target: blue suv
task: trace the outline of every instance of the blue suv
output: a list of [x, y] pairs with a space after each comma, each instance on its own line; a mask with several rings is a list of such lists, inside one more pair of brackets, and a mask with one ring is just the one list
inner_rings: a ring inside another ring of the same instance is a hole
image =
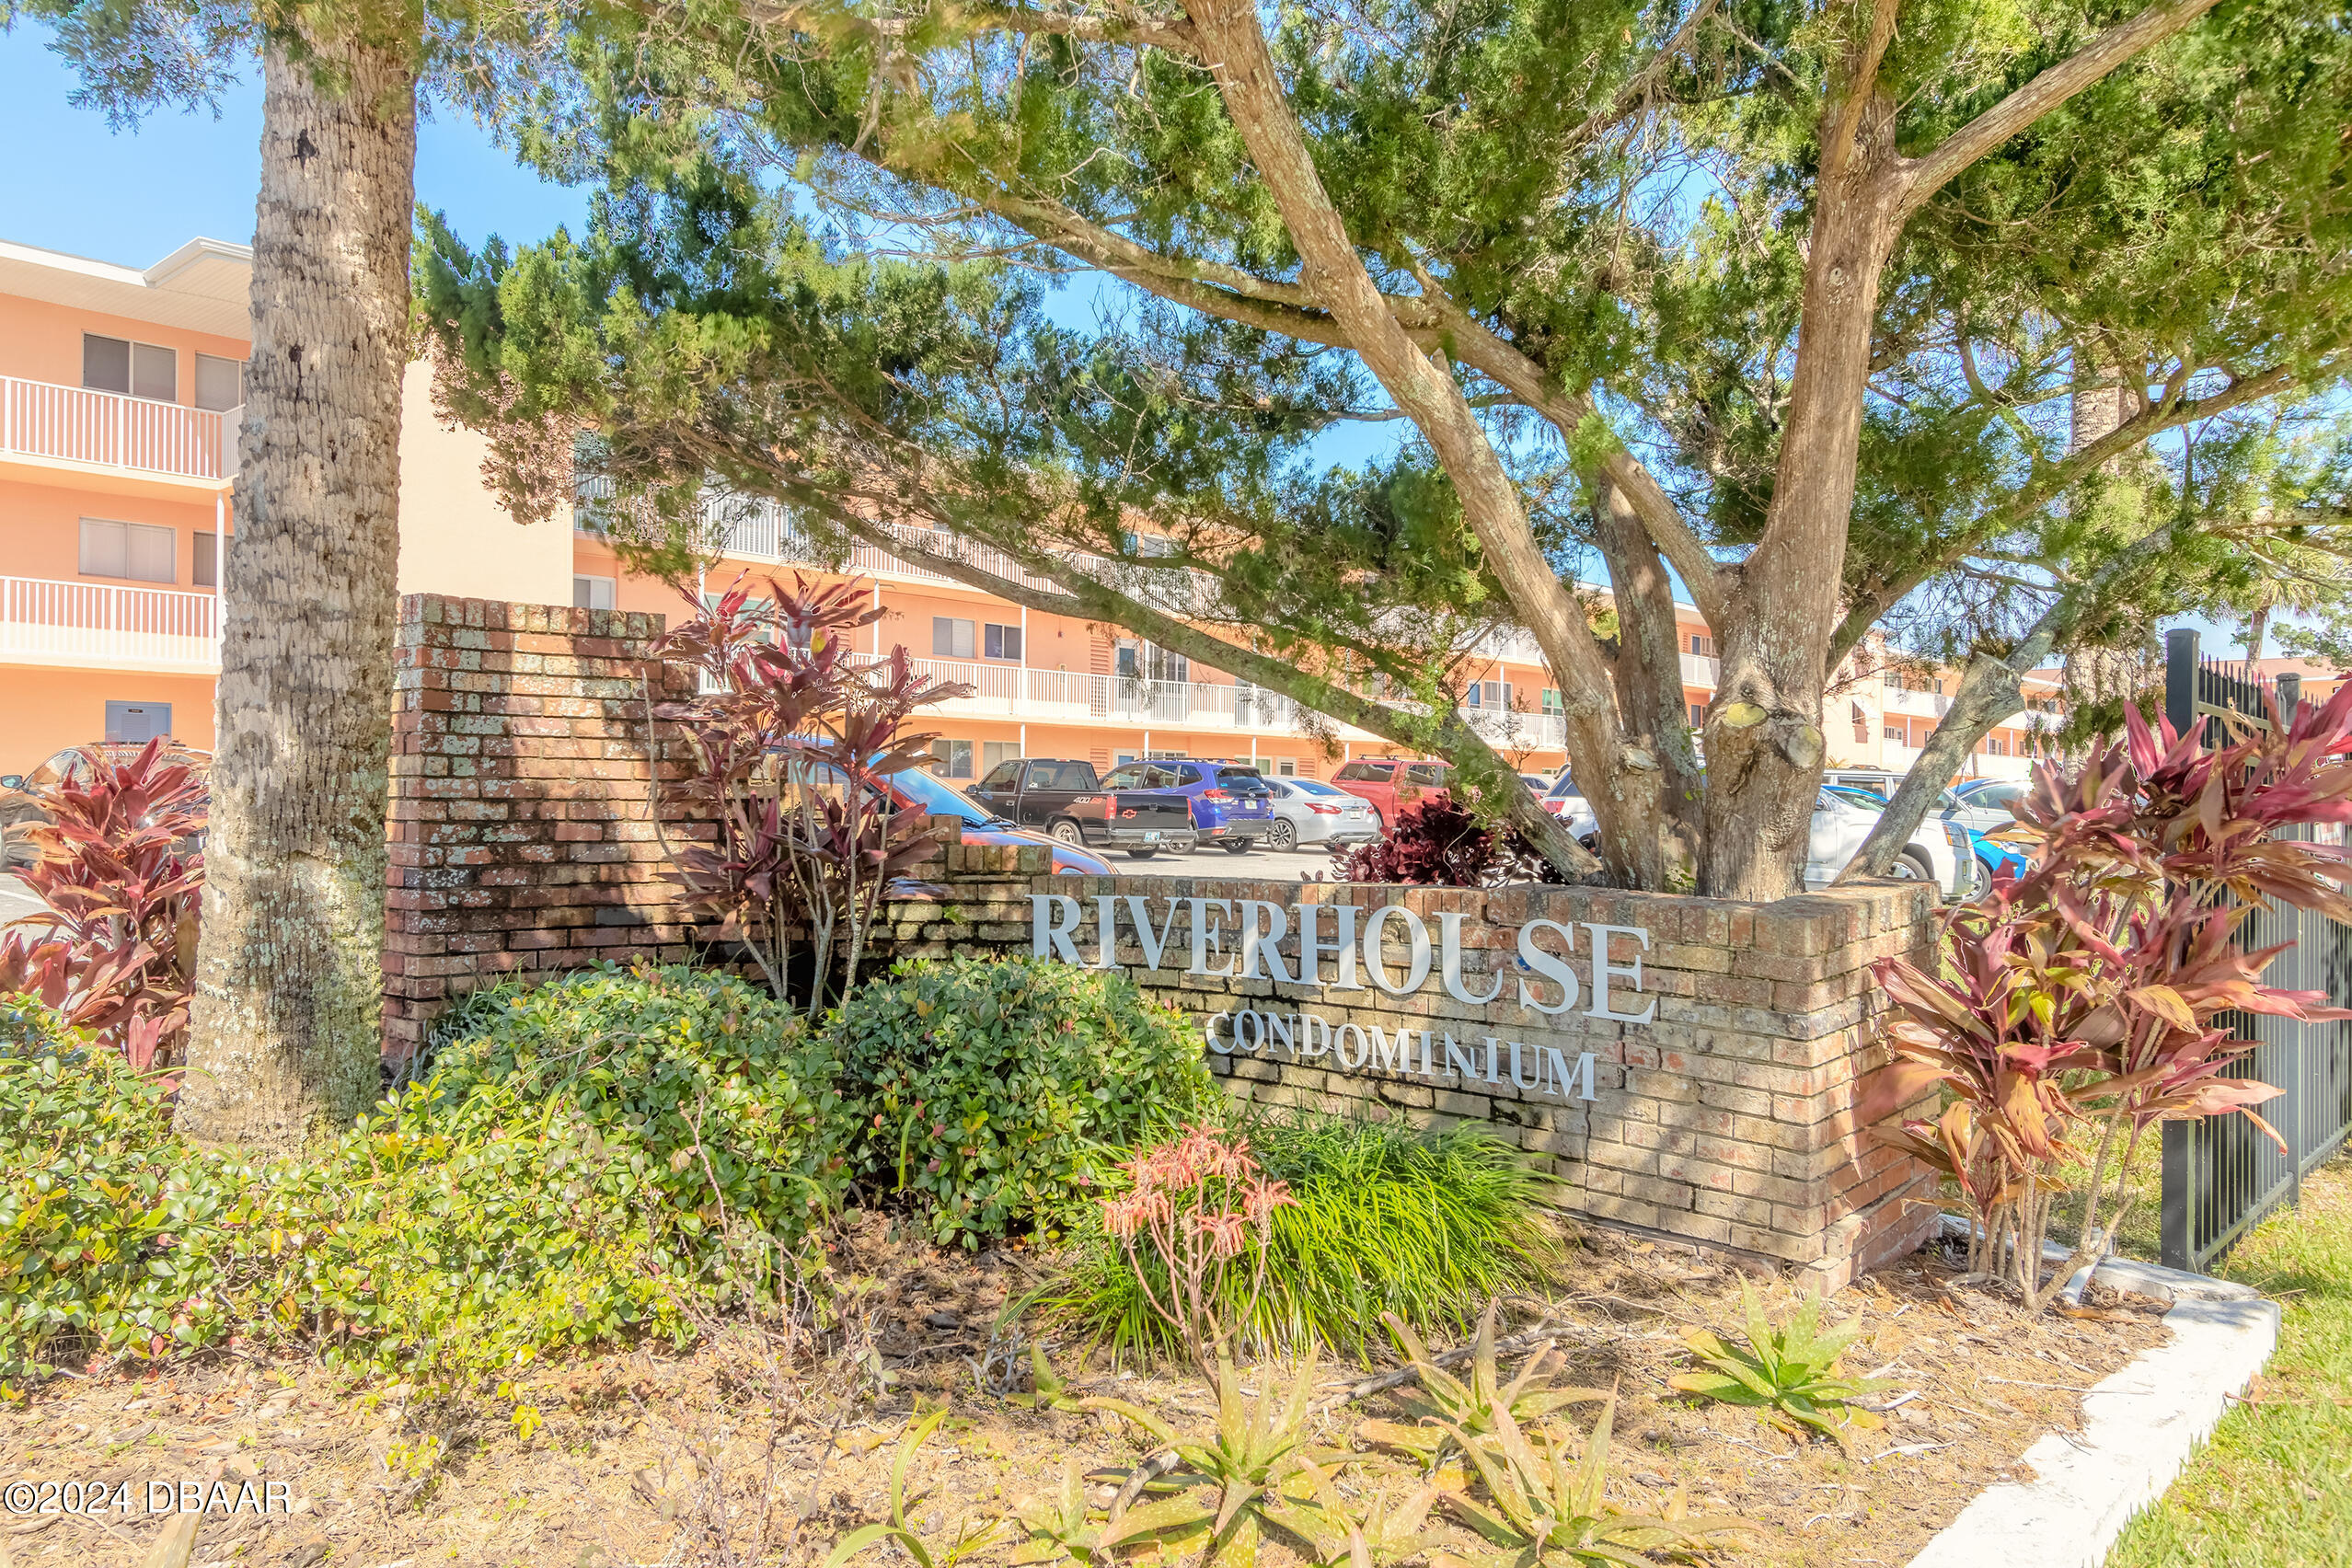
[[1101, 781], [1106, 790], [1144, 790], [1172, 791], [1187, 797], [1193, 827], [1200, 845], [1217, 844], [1232, 854], [1245, 853], [1270, 835], [1273, 824], [1272, 794], [1256, 767], [1248, 762], [1164, 758], [1122, 764]]

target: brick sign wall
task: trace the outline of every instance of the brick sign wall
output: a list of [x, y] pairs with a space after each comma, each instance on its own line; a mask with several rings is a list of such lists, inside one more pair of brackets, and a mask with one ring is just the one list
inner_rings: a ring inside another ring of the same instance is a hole
[[[605, 957], [677, 962], [687, 956], [685, 933], [658, 879], [663, 856], [646, 809], [651, 783], [639, 683], [642, 659], [664, 626], [660, 616], [412, 594], [401, 603], [390, 800], [385, 1022], [386, 1055], [406, 1055], [449, 998], [509, 974], [580, 968]], [[662, 665], [663, 701], [691, 694], [691, 670]]]
[[[1856, 1079], [1874, 1065], [1873, 959], [1920, 951], [1928, 940], [1928, 890], [1886, 884], [1792, 898], [1771, 905], [1574, 889], [1453, 890], [1159, 877], [1044, 876], [1043, 850], [948, 849], [938, 897], [893, 904], [891, 944], [898, 953], [1023, 952], [1101, 966], [1101, 916], [1109, 908], [1116, 933], [1108, 962], [1193, 1018], [1212, 1064], [1236, 1095], [1267, 1103], [1487, 1122], [1551, 1165], [1562, 1206], [1607, 1221], [1767, 1258], [1835, 1286], [1920, 1241], [1934, 1221], [1932, 1181], [1921, 1168], [1870, 1143], [1851, 1116]], [[1310, 936], [1315, 947], [1311, 986], [1299, 951]]]
[[[1595, 1218], [1777, 1261], [1832, 1286], [1917, 1243], [1934, 1221], [1930, 1175], [1868, 1142], [1851, 1116], [1857, 1078], [1874, 1064], [1872, 959], [1925, 949], [1929, 890], [1885, 883], [1758, 905], [1567, 888], [1478, 892], [1211, 879], [1049, 876], [1045, 849], [964, 848], [939, 818], [936, 895], [892, 901], [877, 954], [1014, 952], [1100, 965], [1103, 911], [1113, 917], [1109, 963], [1193, 1017], [1212, 1066], [1236, 1095], [1262, 1102], [1487, 1122], [1549, 1164], [1562, 1205]], [[391, 805], [385, 1010], [387, 1054], [409, 1052], [451, 997], [509, 974], [557, 972], [604, 958], [681, 962], [693, 951], [660, 876], [663, 851], [646, 808], [651, 781], [646, 745], [639, 678], [660, 617], [418, 595], [403, 600]], [[688, 694], [692, 672], [665, 666], [657, 700]]]

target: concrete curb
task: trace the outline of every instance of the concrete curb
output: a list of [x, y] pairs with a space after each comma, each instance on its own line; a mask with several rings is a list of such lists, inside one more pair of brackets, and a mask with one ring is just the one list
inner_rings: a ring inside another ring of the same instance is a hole
[[1913, 1559], [1908, 1568], [2099, 1568], [2133, 1514], [2162, 1494], [2225, 1412], [2230, 1396], [2242, 1391], [2277, 1347], [2280, 1308], [2244, 1286], [2122, 1259], [2102, 1262], [2094, 1277], [2112, 1287], [2172, 1302], [2162, 1320], [2174, 1337], [2149, 1350], [2083, 1394], [2083, 1430], [2078, 1436], [2046, 1433], [2023, 1457], [2036, 1477], [2030, 1482], [1997, 1484], [1981, 1494]]

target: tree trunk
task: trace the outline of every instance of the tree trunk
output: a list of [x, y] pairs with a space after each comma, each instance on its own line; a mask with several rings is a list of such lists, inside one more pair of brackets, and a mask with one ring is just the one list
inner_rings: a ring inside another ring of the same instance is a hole
[[2250, 615], [2245, 644], [2246, 648], [2245, 659], [2251, 672], [2261, 663], [2267, 627], [2277, 595], [2276, 581], [2266, 578], [2259, 583]]
[[179, 1126], [197, 1137], [279, 1151], [353, 1119], [377, 1094], [386, 868], [386, 811], [395, 625], [400, 385], [406, 355], [416, 98], [414, 40], [356, 43], [327, 38], [298, 62], [274, 40], [264, 51], [265, 109], [252, 291], [253, 339], [236, 499], [236, 537], [225, 575], [216, 758], [189, 1079], [179, 1106]]
[[[1689, 872], [1697, 863], [1701, 821], [1703, 778], [1686, 709], [1672, 584], [1656, 546], [1628, 497], [1613, 483], [1603, 483], [1597, 493], [1596, 540], [1609, 575], [1619, 622], [1619, 651], [1612, 669], [1626, 729], [1658, 761], [1662, 774], [1660, 810], [1652, 827], [1659, 838], [1656, 859]], [[1665, 887], [1664, 881], [1641, 885]]]
[[1894, 20], [1891, 6], [1857, 75], [1860, 103], [1831, 103], [1825, 118], [1825, 160], [1809, 240], [1796, 363], [1764, 538], [1747, 559], [1717, 640], [1722, 672], [1704, 732], [1708, 776], [1700, 892], [1711, 896], [1771, 901], [1797, 891], [1825, 751], [1821, 704], [1852, 501], [1881, 271], [1897, 231], [1894, 105], [1869, 86]]

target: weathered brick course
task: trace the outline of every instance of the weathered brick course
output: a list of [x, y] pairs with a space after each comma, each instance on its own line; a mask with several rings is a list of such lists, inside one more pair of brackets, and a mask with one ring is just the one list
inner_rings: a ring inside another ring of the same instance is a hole
[[[623, 956], [674, 963], [687, 956], [687, 932], [659, 874], [662, 851], [646, 807], [654, 770], [647, 756], [640, 673], [664, 624], [659, 616], [411, 594], [402, 600], [388, 822], [392, 870], [386, 901], [385, 1049], [403, 1056], [420, 1044], [433, 1015], [464, 992], [512, 974], [552, 973]], [[690, 696], [693, 674], [681, 666], [656, 666], [660, 701]], [[705, 824], [679, 821], [666, 825], [678, 837], [703, 836]], [[675, 755], [658, 759], [665, 778], [682, 770]]]

